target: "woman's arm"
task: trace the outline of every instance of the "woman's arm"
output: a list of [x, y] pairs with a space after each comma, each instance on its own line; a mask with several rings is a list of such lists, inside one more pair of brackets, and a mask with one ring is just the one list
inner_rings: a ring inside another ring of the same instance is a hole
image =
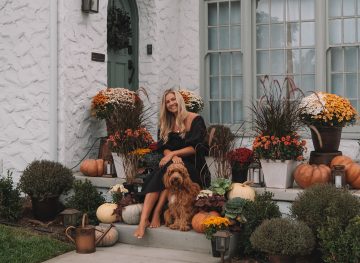
[[[179, 157], [183, 157], [195, 154], [195, 150], [192, 146], [188, 146], [179, 150], [171, 151], [167, 149], [164, 150], [164, 156], [160, 162], [159, 165], [161, 167], [163, 166], [171, 160], [175, 161], [176, 162], [182, 162], [181, 158]], [[173, 159], [174, 157], [178, 157], [177, 160]]]

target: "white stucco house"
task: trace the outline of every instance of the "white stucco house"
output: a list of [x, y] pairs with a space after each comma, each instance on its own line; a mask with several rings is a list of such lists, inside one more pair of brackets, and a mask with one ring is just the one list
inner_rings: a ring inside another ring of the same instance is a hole
[[[332, 92], [348, 97], [354, 106], [360, 111], [360, 0], [170, 0], [99, 0], [98, 13], [84, 13], [81, 9], [82, 0], [22, 0], [0, 0], [0, 165], [2, 170], [14, 169], [16, 181], [26, 165], [35, 159], [53, 159], [73, 168], [86, 153], [96, 139], [106, 134], [104, 123], [90, 116], [91, 99], [98, 91], [114, 81], [116, 87], [122, 81], [131, 88], [138, 86], [144, 87], [150, 95], [149, 104], [156, 113], [160, 95], [164, 89], [172, 87], [185, 87], [202, 95], [206, 103], [203, 114], [208, 124], [219, 123], [235, 125], [244, 120], [251, 126], [251, 116], [248, 106], [258, 96], [257, 79], [267, 74], [281, 80], [287, 75], [293, 76], [297, 85], [305, 91], [315, 90]], [[129, 43], [131, 47], [121, 51], [122, 58], [108, 50], [107, 39], [107, 28], [108, 6], [114, 5], [127, 11], [131, 19], [132, 35]], [[359, 124], [344, 130], [340, 150], [354, 158], [359, 160]], [[106, 58], [102, 61], [92, 60], [92, 53], [104, 54]], [[155, 134], [157, 120], [155, 115], [152, 120]], [[88, 156], [97, 156], [97, 150], [93, 149]], [[123, 76], [117, 81], [116, 76]]]

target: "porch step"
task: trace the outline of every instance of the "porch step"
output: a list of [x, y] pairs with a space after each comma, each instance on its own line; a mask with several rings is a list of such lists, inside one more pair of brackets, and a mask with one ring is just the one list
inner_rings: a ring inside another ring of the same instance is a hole
[[[146, 247], [162, 248], [196, 252], [211, 255], [211, 245], [210, 241], [206, 238], [204, 234], [201, 234], [194, 231], [193, 230], [185, 232], [170, 229], [164, 226], [157, 228], [147, 228], [145, 236], [141, 239], [138, 239], [133, 236], [133, 234], [137, 227], [136, 225], [129, 225], [121, 223], [116, 223], [115, 225], [119, 233], [119, 242], [122, 243]], [[236, 248], [235, 243], [236, 245], [237, 236], [232, 236], [230, 244], [230, 252], [233, 256]]]

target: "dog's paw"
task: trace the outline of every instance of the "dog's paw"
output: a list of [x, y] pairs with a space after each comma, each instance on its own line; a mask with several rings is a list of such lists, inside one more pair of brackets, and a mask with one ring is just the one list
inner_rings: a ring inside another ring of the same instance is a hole
[[172, 224], [168, 226], [170, 227], [169, 228], [174, 230], [179, 229], [179, 228], [178, 224]]
[[183, 225], [179, 227], [179, 230], [182, 231], [189, 231], [191, 229], [190, 226], [186, 225]]

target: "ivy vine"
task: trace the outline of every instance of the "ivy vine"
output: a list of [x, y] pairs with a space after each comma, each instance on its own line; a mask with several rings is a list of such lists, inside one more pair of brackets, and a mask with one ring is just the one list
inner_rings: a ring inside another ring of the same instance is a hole
[[120, 8], [114, 6], [114, 5], [108, 9], [107, 26], [107, 39], [108, 49], [115, 51], [121, 50], [122, 49], [128, 47], [129, 43], [129, 39], [132, 35], [130, 15], [124, 10]]

